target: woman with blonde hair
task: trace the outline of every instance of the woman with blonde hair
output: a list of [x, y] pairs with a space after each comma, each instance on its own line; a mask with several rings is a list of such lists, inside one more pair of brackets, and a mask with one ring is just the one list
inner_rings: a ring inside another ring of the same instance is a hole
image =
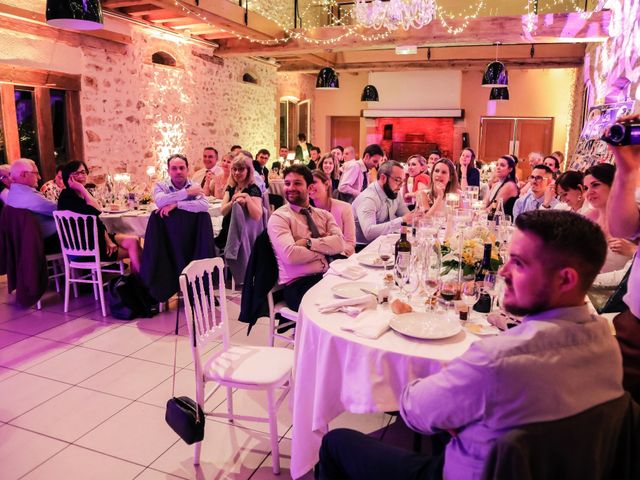
[[218, 199], [223, 199], [226, 188], [230, 175], [231, 169], [231, 165], [233, 161], [233, 155], [230, 153], [226, 153], [220, 160], [218, 164], [220, 168], [214, 177], [213, 182], [211, 182], [211, 191], [206, 193], [211, 195]]
[[355, 229], [355, 222], [352, 209], [351, 204], [337, 199], [332, 198], [332, 189], [329, 176], [323, 171], [317, 169], [312, 172], [314, 182], [309, 187], [309, 195], [313, 202], [314, 207], [325, 210], [331, 213], [340, 229], [343, 233], [345, 250], [342, 252], [347, 256], [352, 255], [355, 251], [356, 236]]
[[404, 200], [411, 211], [415, 208], [416, 198], [421, 190], [427, 190], [430, 184], [430, 177], [426, 174], [427, 166], [427, 159], [420, 155], [411, 155], [407, 161], [407, 169], [408, 173], [406, 181], [403, 188], [404, 192]]
[[263, 214], [262, 193], [260, 189], [254, 182], [254, 171], [251, 157], [241, 151], [233, 160], [231, 167], [231, 172], [229, 176], [221, 207], [221, 212], [223, 216], [222, 228], [215, 240], [217, 248], [223, 249], [226, 245], [231, 217], [231, 211], [234, 204], [241, 205], [250, 218], [254, 220], [259, 220]]

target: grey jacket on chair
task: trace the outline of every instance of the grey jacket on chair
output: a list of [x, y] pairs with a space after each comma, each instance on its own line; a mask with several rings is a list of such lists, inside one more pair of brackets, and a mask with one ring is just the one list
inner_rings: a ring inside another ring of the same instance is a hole
[[253, 245], [259, 234], [267, 228], [267, 222], [268, 210], [263, 209], [263, 216], [258, 220], [253, 220], [247, 213], [241, 204], [234, 204], [230, 212], [231, 217], [227, 241], [224, 252], [224, 258], [226, 266], [230, 269], [232, 275], [235, 281], [238, 285], [243, 283], [246, 270]]

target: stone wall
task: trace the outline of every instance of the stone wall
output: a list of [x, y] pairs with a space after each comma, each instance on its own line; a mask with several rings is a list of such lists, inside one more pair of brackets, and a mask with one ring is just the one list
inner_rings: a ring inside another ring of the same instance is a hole
[[[223, 153], [236, 143], [253, 152], [264, 147], [272, 149], [276, 146], [275, 122], [277, 113], [276, 94], [276, 67], [268, 63], [245, 59], [222, 59], [213, 55], [213, 49], [176, 36], [126, 23], [133, 42], [122, 49], [104, 49], [81, 46], [72, 46], [34, 35], [0, 29], [0, 62], [82, 75], [81, 105], [84, 135], [85, 159], [94, 174], [129, 172], [135, 182], [147, 181], [146, 167], [154, 165], [161, 171], [169, 154], [178, 152], [185, 153], [195, 164], [193, 168], [200, 168], [203, 147], [211, 145]], [[176, 68], [151, 64], [151, 55], [158, 51], [167, 52], [177, 60]], [[244, 83], [241, 78], [246, 71], [259, 81], [257, 85]]]

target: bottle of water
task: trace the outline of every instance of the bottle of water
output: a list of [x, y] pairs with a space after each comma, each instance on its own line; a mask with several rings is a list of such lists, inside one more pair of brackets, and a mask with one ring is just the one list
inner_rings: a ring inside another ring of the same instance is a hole
[[493, 220], [495, 223], [496, 227], [499, 227], [504, 220], [505, 216], [503, 201], [501, 198], [497, 200], [497, 204], [496, 209], [493, 215]]

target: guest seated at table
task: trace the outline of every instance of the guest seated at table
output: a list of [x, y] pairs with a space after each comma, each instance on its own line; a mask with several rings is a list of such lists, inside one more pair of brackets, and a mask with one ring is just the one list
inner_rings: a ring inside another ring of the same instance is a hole
[[285, 301], [288, 307], [297, 311], [303, 296], [309, 289], [323, 278], [323, 273], [329, 269], [329, 256], [341, 254], [345, 249], [343, 235], [334, 218], [330, 212], [310, 206], [308, 190], [313, 181], [313, 176], [310, 170], [301, 164], [295, 164], [284, 169], [284, 195], [288, 203], [274, 212], [268, 220], [268, 233], [277, 261], [279, 274], [278, 283], [286, 286], [283, 291]]
[[556, 195], [559, 201], [553, 209], [568, 210], [584, 215], [588, 213], [591, 209], [589, 203], [585, 201], [585, 190], [583, 182], [583, 173], [576, 171], [566, 171], [559, 176], [555, 182], [556, 190]]
[[555, 187], [553, 181], [553, 175], [551, 169], [545, 165], [539, 164], [533, 169], [529, 179], [529, 183], [530, 187], [528, 193], [520, 196], [516, 201], [513, 208], [513, 215], [514, 219], [519, 215], [528, 211], [540, 209], [552, 209], [557, 203], [555, 196]]
[[466, 148], [462, 150], [456, 169], [458, 181], [462, 190], [466, 190], [467, 186], [473, 186], [480, 187], [480, 172], [478, 168], [476, 168], [476, 156], [474, 151], [470, 148]]
[[[445, 363], [439, 372], [409, 383], [399, 399], [401, 416], [410, 428], [425, 434], [449, 432], [452, 436], [443, 455], [432, 457], [387, 445], [362, 433], [344, 429], [331, 430], [322, 440], [318, 479], [364, 478], [369, 479], [482, 479], [483, 466], [497, 438], [516, 427], [567, 418], [623, 396], [621, 354], [606, 320], [590, 312], [583, 299], [606, 257], [606, 241], [600, 228], [580, 215], [561, 211], [532, 211], [519, 216], [510, 246], [510, 258], [500, 271], [506, 283], [503, 305], [509, 313], [525, 316], [519, 325], [497, 336], [486, 337], [473, 343], [461, 356]], [[561, 472], [546, 470], [553, 477], [563, 477]]]
[[607, 204], [616, 169], [614, 165], [606, 163], [601, 163], [588, 168], [585, 172], [584, 179], [584, 183], [586, 194], [586, 198], [592, 208], [585, 216], [599, 225], [604, 231], [607, 239], [608, 247], [606, 261], [602, 268], [601, 273], [622, 269], [625, 265], [633, 256], [638, 248], [636, 244], [626, 239], [612, 237], [609, 232], [607, 213]]
[[356, 226], [356, 243], [363, 246], [370, 243], [380, 236], [395, 232], [403, 222], [411, 223], [416, 213], [410, 212], [399, 193], [404, 182], [404, 171], [401, 163], [394, 161], [387, 161], [378, 168], [377, 181], [368, 186], [366, 190], [361, 193], [352, 204]]
[[259, 188], [255, 183], [253, 163], [250, 157], [240, 153], [234, 159], [231, 168], [231, 174], [229, 178], [225, 194], [222, 201], [221, 210], [223, 217], [221, 230], [215, 240], [216, 245], [219, 249], [224, 250], [227, 240], [231, 218], [231, 212], [233, 205], [237, 203], [243, 207], [250, 218], [258, 220], [262, 217], [263, 213], [262, 193]]
[[403, 190], [403, 197], [409, 209], [411, 210], [415, 209], [416, 199], [420, 191], [429, 189], [430, 179], [426, 172], [427, 168], [427, 161], [422, 155], [411, 155], [406, 162], [408, 175]]
[[212, 188], [212, 195], [217, 199], [222, 199], [224, 195], [231, 170], [231, 166], [233, 159], [232, 153], [226, 153], [221, 159], [218, 163], [219, 171], [214, 177]]
[[518, 190], [515, 167], [516, 163], [514, 159], [511, 155], [504, 155], [497, 160], [495, 174], [496, 181], [491, 189], [485, 202], [485, 206], [488, 211], [495, 211], [499, 200], [502, 200], [504, 208], [505, 215], [512, 215], [513, 210], [513, 206], [518, 197]]
[[427, 158], [427, 169], [425, 173], [430, 174], [435, 163], [439, 161], [441, 157], [441, 153], [437, 150], [435, 150], [430, 153], [429, 154]]
[[281, 174], [282, 164], [280, 161], [274, 161], [271, 166], [271, 170], [269, 172], [269, 180], [281, 179], [282, 178]]
[[529, 152], [527, 157], [520, 160], [521, 161], [516, 161], [516, 177], [518, 181], [518, 186], [520, 189], [520, 196], [525, 195], [528, 191], [530, 187], [528, 180], [532, 170], [536, 166], [543, 163], [543, 155], [539, 152]]
[[279, 157], [281, 162], [283, 162], [288, 159], [287, 158], [289, 153], [288, 147], [286, 146], [281, 146], [279, 150]]
[[355, 245], [356, 241], [355, 234], [355, 224], [351, 204], [332, 198], [331, 183], [329, 177], [319, 169], [312, 172], [314, 181], [309, 187], [309, 196], [313, 202], [313, 206], [330, 212], [333, 216], [344, 237], [344, 242], [345, 246], [344, 255], [349, 256], [355, 252]]
[[52, 201], [57, 202], [60, 194], [61, 190], [65, 188], [62, 178], [62, 171], [63, 165], [56, 165], [56, 173], [55, 178], [44, 183], [40, 189], [40, 192], [47, 198]]
[[101, 261], [114, 261], [130, 258], [131, 271], [135, 273], [140, 272], [141, 249], [138, 237], [131, 235], [107, 233], [106, 229], [99, 216], [102, 212], [100, 204], [86, 189], [87, 177], [89, 171], [84, 161], [70, 161], [62, 168], [62, 177], [65, 188], [60, 193], [57, 209], [71, 211], [79, 214], [96, 216], [98, 241]]
[[0, 167], [0, 201], [5, 204], [6, 204], [10, 186], [11, 184], [11, 175], [10, 177], [11, 166], [8, 164], [2, 164]]
[[[384, 155], [382, 148], [378, 144], [373, 144], [366, 147], [364, 151], [362, 160], [355, 160], [347, 162], [345, 157], [344, 169], [339, 184], [337, 198], [347, 202], [352, 203], [359, 194], [367, 188], [368, 184], [368, 171], [377, 167]], [[354, 147], [348, 147], [345, 152], [349, 151], [348, 149]]]
[[551, 155], [544, 157], [543, 164], [550, 168], [553, 174], [555, 180], [560, 173], [560, 164], [559, 160], [555, 156]]
[[260, 176], [264, 183], [266, 188], [269, 189], [269, 170], [266, 166], [269, 161], [270, 156], [270, 152], [266, 149], [260, 149], [256, 155], [256, 158], [253, 162], [253, 167], [256, 173]]
[[53, 213], [56, 209], [56, 203], [44, 197], [41, 193], [37, 191], [37, 187], [40, 176], [35, 162], [29, 159], [20, 158], [12, 163], [10, 172], [11, 178], [11, 187], [8, 194], [6, 204], [12, 207], [29, 210], [35, 214], [41, 229], [44, 241], [45, 254], [57, 253], [60, 252], [60, 246], [54, 219], [53, 218]]
[[320, 161], [318, 165], [318, 169], [325, 173], [331, 180], [331, 187], [334, 197], [337, 192], [337, 188], [339, 183], [340, 176], [339, 167], [339, 161], [334, 151], [339, 151], [338, 149], [334, 149], [331, 153], [325, 154]]
[[435, 163], [430, 176], [431, 191], [421, 190], [417, 198], [420, 209], [425, 212], [428, 217], [440, 214], [444, 214], [446, 210], [446, 194], [451, 193], [460, 194], [459, 186], [455, 169], [453, 162], [446, 158], [442, 158]]
[[309, 157], [309, 161], [306, 166], [312, 171], [316, 169], [320, 158], [321, 151], [319, 147], [315, 146], [313, 146], [310, 150]]
[[188, 161], [186, 156], [179, 154], [175, 154], [170, 156], [167, 163], [168, 167], [169, 180], [157, 182], [154, 187], [153, 194], [154, 201], [158, 209], [159, 215], [162, 217], [168, 216], [175, 208], [191, 212], [207, 212], [209, 207], [209, 203], [202, 188], [198, 185], [194, 185], [188, 178]]
[[344, 149], [340, 144], [332, 149], [330, 153], [331, 153], [334, 159], [334, 160], [338, 162], [339, 169], [342, 165], [344, 161], [343, 156]]
[[235, 157], [242, 149], [243, 148], [239, 145], [233, 145], [230, 149], [230, 153]]
[[212, 147], [206, 147], [203, 152], [203, 160], [204, 168], [198, 170], [193, 174], [192, 182], [196, 185], [200, 185], [207, 196], [212, 195], [214, 179], [216, 175], [220, 174], [220, 168], [217, 167], [218, 157], [218, 151]]

